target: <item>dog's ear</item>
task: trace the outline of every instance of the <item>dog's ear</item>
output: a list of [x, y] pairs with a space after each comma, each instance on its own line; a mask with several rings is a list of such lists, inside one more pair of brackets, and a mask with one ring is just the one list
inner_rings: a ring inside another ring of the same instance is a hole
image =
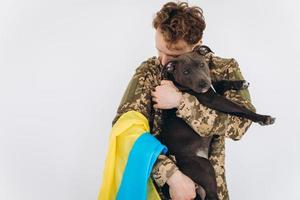
[[167, 72], [172, 73], [174, 71], [175, 67], [175, 62], [174, 61], [170, 61], [165, 65]]
[[208, 46], [204, 45], [198, 45], [194, 47], [193, 51], [198, 53], [199, 54], [203, 56], [207, 55], [206, 54], [211, 52], [214, 53]]

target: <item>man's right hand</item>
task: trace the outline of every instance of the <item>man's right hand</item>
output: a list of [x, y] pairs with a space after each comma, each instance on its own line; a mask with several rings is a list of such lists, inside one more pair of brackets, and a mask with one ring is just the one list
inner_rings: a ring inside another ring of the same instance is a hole
[[195, 184], [192, 179], [185, 175], [179, 170], [178, 170], [174, 172], [171, 177], [168, 178], [167, 183], [169, 186], [169, 190], [170, 196], [172, 199], [173, 200], [192, 200], [196, 197]]

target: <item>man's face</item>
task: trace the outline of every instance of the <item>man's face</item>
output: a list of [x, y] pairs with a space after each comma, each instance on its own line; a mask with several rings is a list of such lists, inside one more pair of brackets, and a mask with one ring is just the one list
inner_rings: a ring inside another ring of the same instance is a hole
[[156, 31], [155, 38], [156, 48], [158, 52], [158, 58], [161, 64], [164, 65], [170, 60], [170, 59], [175, 58], [182, 54], [187, 53], [192, 51], [194, 46], [195, 46], [202, 43], [201, 42], [200, 40], [199, 43], [194, 45], [188, 45], [184, 40], [180, 40], [176, 43], [170, 45], [168, 49], [167, 44], [168, 43], [166, 43], [160, 30], [158, 28]]

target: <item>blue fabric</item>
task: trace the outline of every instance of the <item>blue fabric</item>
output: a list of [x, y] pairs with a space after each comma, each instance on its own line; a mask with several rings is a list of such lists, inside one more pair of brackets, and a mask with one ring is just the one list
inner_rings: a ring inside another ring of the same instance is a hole
[[117, 195], [117, 200], [147, 200], [147, 182], [152, 170], [154, 164], [158, 157], [161, 153], [166, 154], [167, 150], [168, 150], [166, 146], [160, 143], [160, 141], [148, 132], [145, 132], [136, 140], [130, 152], [128, 160], [125, 168], [120, 186]]

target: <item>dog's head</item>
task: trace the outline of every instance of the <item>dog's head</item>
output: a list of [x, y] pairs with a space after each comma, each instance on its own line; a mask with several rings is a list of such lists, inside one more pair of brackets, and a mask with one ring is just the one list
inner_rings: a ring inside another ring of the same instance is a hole
[[164, 67], [167, 72], [173, 76], [175, 82], [180, 85], [184, 87], [188, 88], [198, 93], [204, 93], [208, 91], [211, 86], [211, 82], [210, 71], [208, 64], [205, 60], [204, 56], [208, 51], [212, 52], [208, 47], [204, 46], [196, 46], [193, 51], [179, 56], [175, 58], [170, 60]]

